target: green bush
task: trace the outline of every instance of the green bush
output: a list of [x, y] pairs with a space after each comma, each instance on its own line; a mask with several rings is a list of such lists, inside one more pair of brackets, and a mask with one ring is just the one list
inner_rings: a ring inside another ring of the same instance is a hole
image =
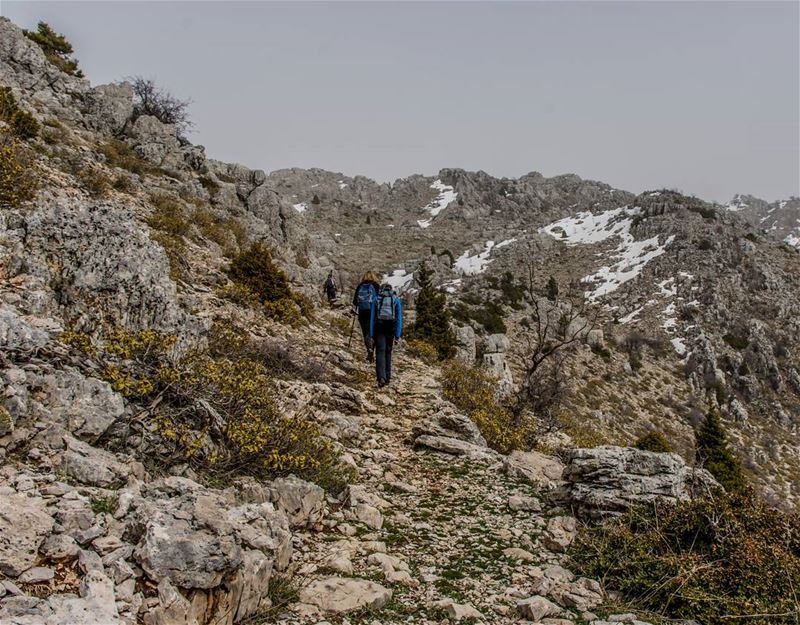
[[684, 502], [674, 505], [661, 500], [638, 508], [603, 526], [584, 529], [570, 548], [569, 568], [587, 577], [604, 580], [607, 590], [620, 592], [631, 609], [659, 613], [670, 619], [689, 619], [708, 625], [728, 625], [735, 623], [762, 625], [796, 624], [799, 615], [796, 589], [800, 588], [800, 516], [773, 510], [751, 492], [719, 494], [712, 498]]
[[138, 175], [154, 174], [161, 172], [137, 155], [132, 148], [122, 141], [117, 139], [113, 139], [108, 142], [99, 146], [98, 151], [105, 156], [107, 162], [110, 166], [124, 169]]
[[426, 264], [422, 263], [417, 272], [416, 278], [420, 288], [415, 301], [416, 313], [415, 322], [410, 329], [409, 336], [415, 339], [427, 342], [436, 349], [439, 359], [451, 358], [455, 352], [456, 337], [450, 325], [450, 315], [445, 294], [434, 287], [432, 283], [433, 272], [427, 268]]
[[110, 179], [101, 171], [93, 167], [86, 167], [78, 172], [77, 176], [82, 186], [92, 197], [99, 198], [104, 197], [107, 193], [111, 185]]
[[0, 133], [0, 206], [16, 207], [30, 201], [34, 198], [39, 182], [36, 167], [29, 149], [17, 139], [10, 137], [5, 133]]
[[287, 276], [273, 261], [271, 251], [259, 241], [249, 247], [233, 255], [227, 273], [234, 285], [224, 290], [233, 294], [230, 298], [246, 305], [260, 305], [267, 316], [285, 324], [298, 325], [313, 316], [313, 305], [308, 298], [291, 290]]
[[40, 128], [38, 121], [29, 113], [20, 109], [10, 88], [6, 87], [0, 87], [0, 120], [5, 121], [8, 125], [13, 135], [21, 139], [26, 140], [34, 137], [38, 135]]
[[553, 276], [550, 276], [547, 284], [546, 291], [546, 295], [549, 300], [554, 302], [558, 299], [559, 291], [558, 283]]
[[189, 232], [190, 224], [187, 218], [185, 209], [182, 203], [177, 197], [162, 193], [158, 193], [150, 196], [150, 202], [154, 209], [150, 216], [147, 219], [147, 223], [153, 228], [174, 237], [183, 237]]
[[233, 256], [227, 273], [232, 281], [247, 288], [257, 297], [260, 302], [273, 302], [286, 298], [291, 298], [291, 292], [288, 279], [285, 273], [274, 263], [270, 249], [259, 242], [255, 242], [248, 248]]
[[57, 67], [63, 72], [78, 77], [83, 77], [83, 74], [78, 67], [78, 62], [70, 57], [73, 52], [73, 46], [66, 40], [64, 36], [56, 32], [46, 22], [39, 22], [37, 26], [37, 31], [33, 32], [25, 30], [23, 31], [26, 36], [37, 44], [43, 51], [48, 61]]
[[746, 349], [749, 345], [749, 340], [745, 337], [739, 336], [731, 333], [727, 333], [723, 336], [723, 340], [731, 347], [737, 350], [742, 350]]
[[698, 462], [713, 475], [718, 482], [729, 492], [741, 492], [746, 486], [746, 480], [739, 460], [728, 447], [725, 430], [718, 414], [714, 410], [710, 410], [703, 421], [698, 426], [695, 433], [696, 445], [696, 457]]
[[634, 443], [634, 447], [641, 450], [662, 453], [668, 453], [673, 451], [669, 442], [663, 433], [657, 431], [653, 431], [641, 437]]

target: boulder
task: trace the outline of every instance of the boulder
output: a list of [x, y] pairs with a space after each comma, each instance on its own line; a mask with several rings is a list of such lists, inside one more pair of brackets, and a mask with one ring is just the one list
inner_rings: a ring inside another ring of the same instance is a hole
[[133, 102], [134, 94], [133, 87], [127, 82], [115, 84], [97, 85], [86, 94], [84, 115], [87, 122], [92, 128], [106, 135], [116, 136], [122, 133], [133, 114]]
[[486, 441], [473, 421], [463, 414], [456, 414], [443, 410], [414, 425], [413, 432], [415, 436], [428, 435], [438, 437], [446, 437], [461, 440], [471, 444], [483, 447], [487, 446]]
[[162, 123], [155, 116], [143, 115], [136, 119], [129, 132], [134, 151], [143, 159], [159, 167], [172, 168], [179, 168], [183, 163], [183, 157], [175, 126]]
[[36, 561], [40, 547], [53, 528], [54, 522], [46, 507], [44, 500], [16, 494], [3, 495], [3, 503], [0, 507], [0, 573], [7, 576], [16, 577], [34, 565]]
[[271, 502], [251, 503], [237, 506], [229, 494], [209, 490], [186, 478], [168, 477], [149, 484], [133, 502], [124, 520], [130, 532], [141, 535], [132, 556], [149, 578], [163, 585], [159, 592], [161, 604], [159, 616], [153, 616], [153, 623], [171, 623], [165, 615], [183, 609], [183, 602], [170, 590], [175, 587], [190, 590], [192, 607], [208, 621], [226, 625], [253, 615], [266, 599], [270, 579], [274, 571], [287, 568], [291, 554], [291, 537], [288, 520], [284, 512], [276, 510]]
[[517, 602], [517, 609], [524, 617], [532, 621], [537, 622], [546, 617], [554, 616], [562, 612], [562, 608], [546, 598], [538, 595], [531, 597]]
[[27, 386], [37, 389], [41, 407], [33, 417], [45, 422], [57, 424], [78, 438], [91, 442], [105, 432], [124, 412], [124, 402], [122, 396], [114, 391], [109, 384], [95, 378], [87, 377], [75, 370], [56, 370], [49, 372], [33, 373], [28, 375]]
[[324, 501], [325, 493], [323, 489], [316, 485], [305, 481], [294, 476], [273, 480], [268, 486], [270, 499], [278, 509], [284, 511], [288, 517], [290, 527], [310, 527], [321, 521], [324, 513]]
[[124, 482], [131, 473], [131, 469], [127, 464], [123, 464], [115, 455], [66, 435], [64, 439], [67, 448], [61, 456], [59, 464], [59, 469], [63, 474], [80, 483], [92, 486], [107, 487]]
[[436, 436], [425, 435], [415, 438], [415, 445], [426, 447], [449, 454], [459, 456], [463, 456], [473, 460], [482, 461], [492, 461], [498, 458], [500, 454], [489, 448], [476, 445], [459, 439], [442, 436]]
[[503, 459], [503, 471], [510, 476], [526, 479], [539, 489], [547, 491], [555, 489], [562, 484], [562, 476], [564, 465], [559, 458], [533, 451], [528, 452], [514, 451]]
[[557, 494], [558, 499], [580, 516], [594, 519], [620, 514], [634, 504], [651, 501], [659, 498], [675, 502], [688, 499], [694, 494], [717, 489], [719, 485], [707, 471], [687, 466], [681, 457], [673, 453], [658, 453], [629, 448], [602, 446], [589, 449], [572, 450], [563, 473], [564, 483]]
[[476, 337], [474, 329], [469, 326], [454, 326], [454, 332], [456, 339], [456, 358], [465, 364], [472, 365], [475, 363], [477, 350], [476, 349]]
[[324, 612], [339, 613], [346, 613], [362, 609], [377, 610], [383, 607], [392, 597], [392, 591], [372, 581], [354, 578], [330, 577], [330, 578], [313, 581], [301, 590], [299, 598], [301, 602], [315, 606]]

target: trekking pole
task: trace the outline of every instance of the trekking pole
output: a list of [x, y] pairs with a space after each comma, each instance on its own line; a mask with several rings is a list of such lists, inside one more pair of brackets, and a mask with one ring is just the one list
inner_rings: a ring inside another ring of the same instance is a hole
[[350, 332], [348, 342], [348, 349], [350, 349], [351, 345], [354, 328], [356, 317], [355, 313], [352, 316], [352, 320]]

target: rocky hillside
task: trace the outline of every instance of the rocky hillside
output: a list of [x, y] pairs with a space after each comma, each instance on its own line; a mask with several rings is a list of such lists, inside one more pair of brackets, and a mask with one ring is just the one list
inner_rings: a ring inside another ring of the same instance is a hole
[[[515, 181], [452, 169], [384, 184], [317, 170], [262, 171], [210, 159], [175, 127], [140, 111], [129, 83], [94, 86], [63, 64], [59, 66], [15, 25], [0, 17], [2, 199], [0, 241], [0, 624], [31, 625], [379, 622], [640, 623], [610, 588], [570, 570], [566, 552], [581, 524], [621, 514], [634, 503], [662, 498], [674, 503], [717, 488], [709, 473], [694, 465], [694, 421], [710, 404], [722, 412], [754, 482], [779, 506], [795, 506], [800, 473], [798, 344], [800, 254], [732, 212], [663, 189], [638, 196], [570, 175], [547, 179], [534, 172]], [[444, 397], [440, 369], [400, 349], [394, 385], [378, 392], [342, 311], [314, 306], [329, 269], [350, 289], [364, 269], [380, 270], [413, 304], [414, 272], [424, 260], [450, 296], [462, 362], [482, 362], [500, 377], [499, 391], [512, 398], [524, 381], [533, 316], [577, 310], [578, 339], [566, 352], [564, 401], [534, 448], [503, 454], [490, 447], [483, 432]], [[644, 452], [627, 446], [651, 429], [664, 432], [677, 453]], [[240, 278], [256, 260], [267, 299]]]

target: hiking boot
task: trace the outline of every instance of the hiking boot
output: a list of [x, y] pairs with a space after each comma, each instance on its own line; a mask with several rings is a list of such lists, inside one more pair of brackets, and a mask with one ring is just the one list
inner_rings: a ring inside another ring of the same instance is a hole
[[377, 382], [378, 389], [379, 388], [381, 388], [387, 385], [387, 383], [385, 380], [381, 379]]

